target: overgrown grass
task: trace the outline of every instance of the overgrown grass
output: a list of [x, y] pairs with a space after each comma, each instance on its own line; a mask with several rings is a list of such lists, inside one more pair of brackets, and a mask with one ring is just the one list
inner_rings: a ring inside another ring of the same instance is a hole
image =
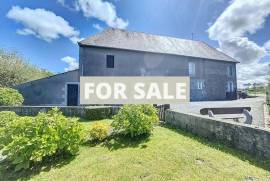
[[[215, 142], [210, 142], [204, 139], [199, 138], [185, 132], [167, 127], [157, 126], [150, 137], [144, 137], [133, 139], [121, 136], [111, 136], [108, 140], [103, 143], [97, 144], [87, 144], [81, 147], [80, 152], [78, 156], [63, 162], [56, 160], [54, 165], [48, 165], [30, 174], [26, 177], [19, 176], [24, 179], [39, 180], [133, 180], [244, 180], [253, 179], [270, 180], [270, 165], [269, 161], [254, 158], [244, 153]], [[7, 175], [0, 175], [0, 178], [8, 178]], [[83, 123], [88, 127], [92, 122], [90, 123]]]
[[266, 88], [264, 87], [259, 87], [255, 89], [254, 88], [248, 89], [247, 92], [249, 96], [265, 96], [266, 94]]

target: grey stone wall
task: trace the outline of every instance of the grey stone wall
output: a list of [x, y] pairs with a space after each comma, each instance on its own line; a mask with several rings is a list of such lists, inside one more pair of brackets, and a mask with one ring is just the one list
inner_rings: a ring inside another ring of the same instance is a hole
[[[189, 76], [188, 65], [189, 62], [194, 62], [196, 67], [196, 75], [191, 78], [191, 101], [210, 100], [226, 100], [226, 85], [227, 81], [232, 81], [236, 91], [236, 70], [235, 63], [215, 60], [209, 60], [200, 58], [196, 58], [173, 55], [152, 53], [105, 48], [87, 47], [80, 47], [80, 75], [87, 76]], [[115, 55], [115, 68], [106, 68], [106, 55]], [[227, 68], [229, 65], [233, 66], [233, 76], [227, 76]], [[204, 86], [202, 90], [198, 89], [197, 84], [198, 81], [204, 81]]]
[[[104, 106], [93, 107], [73, 106], [75, 107], [69, 106], [59, 106], [61, 107], [57, 107], [62, 111], [63, 115], [70, 117], [78, 117], [83, 118], [89, 120], [95, 120], [106, 119], [110, 118], [118, 112], [119, 108], [120, 107]], [[3, 111], [12, 111], [21, 116], [35, 116], [40, 112], [47, 112], [53, 108], [55, 107], [51, 106], [20, 106], [16, 107], [8, 106], [0, 106], [0, 112]]]
[[45, 78], [29, 82], [16, 86], [15, 88], [23, 95], [24, 99], [24, 105], [55, 105], [53, 106], [60, 105], [66, 105], [66, 84], [72, 82], [79, 82], [79, 71], [77, 70], [73, 70], [75, 71], [71, 71]]
[[260, 128], [250, 125], [215, 119], [203, 116], [172, 111], [173, 110], [167, 110], [165, 116], [165, 122], [170, 125], [174, 126], [174, 127], [183, 129], [189, 131], [193, 134], [211, 139], [218, 140], [226, 142], [230, 144], [234, 147], [241, 150], [251, 154], [267, 158], [270, 159], [270, 130], [268, 129]]

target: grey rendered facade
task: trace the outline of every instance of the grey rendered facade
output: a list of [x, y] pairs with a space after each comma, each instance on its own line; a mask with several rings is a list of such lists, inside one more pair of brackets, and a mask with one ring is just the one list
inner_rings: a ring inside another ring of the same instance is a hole
[[[236, 75], [236, 65], [237, 61], [202, 42], [172, 38], [114, 29], [110, 29], [101, 33], [79, 42], [79, 69], [61, 74], [52, 77], [34, 81], [20, 85], [16, 88], [25, 96], [25, 104], [30, 105], [68, 105], [68, 84], [79, 84], [79, 77], [82, 76], [190, 76], [191, 80], [191, 101], [201, 101], [234, 99], [237, 88]], [[114, 60], [114, 64], [113, 68], [107, 68], [107, 55], [113, 56]]]
[[67, 85], [71, 84], [78, 85], [79, 81], [79, 71], [77, 70], [73, 70], [75, 71], [71, 71], [60, 74], [55, 75], [50, 77], [37, 80], [25, 83], [18, 86], [17, 85], [17, 89], [21, 92], [24, 97], [24, 105], [36, 105], [34, 106], [41, 105], [53, 106], [56, 105], [67, 105]]

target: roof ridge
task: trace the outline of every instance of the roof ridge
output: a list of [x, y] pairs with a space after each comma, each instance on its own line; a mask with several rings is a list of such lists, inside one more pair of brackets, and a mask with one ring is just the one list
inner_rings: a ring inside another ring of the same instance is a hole
[[79, 42], [79, 46], [87, 46], [102, 47], [122, 49], [141, 51], [156, 53], [170, 54], [186, 56], [202, 58], [210, 59], [227, 61], [232, 62], [239, 62], [224, 53], [217, 50], [206, 43], [200, 40], [196, 40], [184, 39], [169, 36], [157, 35], [149, 33], [135, 31], [131, 31], [123, 29], [115, 28], [109, 28], [99, 33], [89, 37]]
[[[101, 32], [101, 33], [111, 30], [117, 30], [129, 33], [138, 33], [142, 34], [149, 35], [157, 37], [161, 37], [174, 39], [179, 40], [184, 40], [188, 41], [201, 42], [201, 40], [195, 40], [180, 38], [172, 36], [166, 35], [155, 34], [141, 31], [128, 30], [124, 29], [116, 28], [107, 28], [107, 29]], [[99, 32], [98, 34], [100, 34]]]

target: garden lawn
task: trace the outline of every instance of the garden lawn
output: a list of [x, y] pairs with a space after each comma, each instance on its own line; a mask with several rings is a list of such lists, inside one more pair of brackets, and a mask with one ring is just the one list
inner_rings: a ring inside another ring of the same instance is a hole
[[[30, 176], [31, 180], [100, 180], [193, 180], [242, 180], [255, 179], [270, 180], [270, 166], [269, 162], [257, 160], [243, 153], [216, 143], [209, 143], [207, 140], [192, 136], [185, 132], [160, 126], [156, 126], [152, 135], [148, 138], [142, 138], [135, 140], [122, 137], [111, 138], [105, 143], [95, 145], [87, 144], [81, 147], [79, 154], [72, 160], [68, 163], [59, 167], [53, 167], [45, 171], [41, 171], [38, 175]], [[82, 123], [89, 127], [90, 123]]]

